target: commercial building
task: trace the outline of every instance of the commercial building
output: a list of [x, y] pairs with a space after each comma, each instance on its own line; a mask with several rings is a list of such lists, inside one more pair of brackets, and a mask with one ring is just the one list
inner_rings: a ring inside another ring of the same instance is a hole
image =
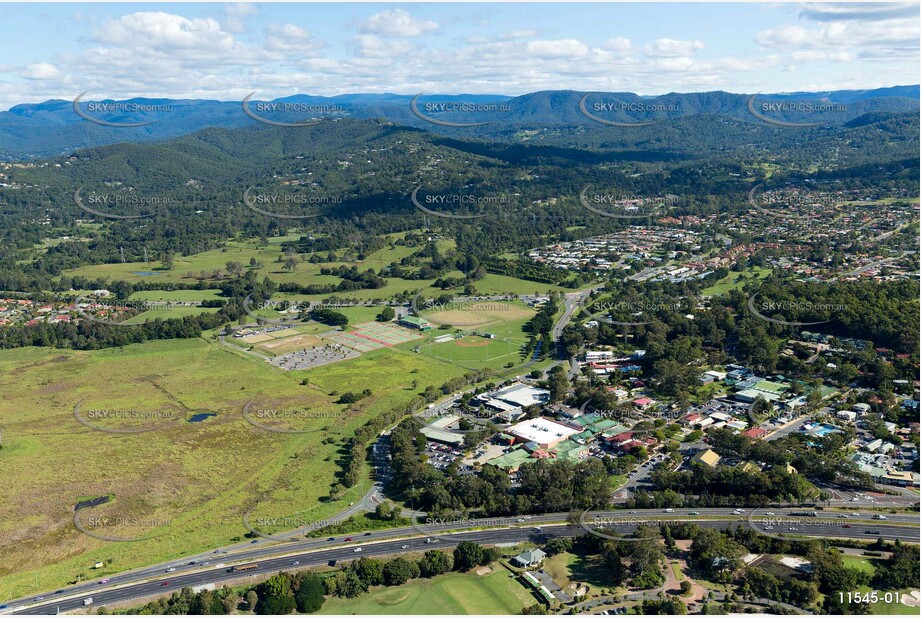
[[523, 421], [508, 428], [505, 433], [513, 435], [518, 443], [534, 443], [540, 448], [545, 450], [552, 448], [564, 440], [580, 432], [579, 430], [550, 419], [540, 417]]

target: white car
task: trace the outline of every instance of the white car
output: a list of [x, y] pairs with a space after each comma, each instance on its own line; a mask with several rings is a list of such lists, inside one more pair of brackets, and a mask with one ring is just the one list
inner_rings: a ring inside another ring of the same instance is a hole
[[357, 553], [362, 552], [362, 548], [358, 547], [353, 550], [353, 553]]
[[167, 569], [166, 572], [175, 572], [176, 570], [176, 568], [175, 567], [171, 567]]
[[797, 531], [797, 528], [795, 527], [789, 527], [788, 530], [791, 531]]
[[775, 514], [775, 513], [771, 511], [772, 512], [767, 512], [766, 515], [770, 516], [774, 516]]
[[774, 528], [774, 527], [769, 525], [764, 527], [765, 530], [773, 530]]
[[409, 545], [403, 545], [402, 544], [401, 549], [405, 549], [404, 550], [409, 548]]

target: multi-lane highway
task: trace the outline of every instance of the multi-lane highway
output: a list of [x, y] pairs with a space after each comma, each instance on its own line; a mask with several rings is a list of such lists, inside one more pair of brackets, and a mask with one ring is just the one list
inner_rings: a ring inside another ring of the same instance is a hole
[[[92, 597], [94, 607], [130, 601], [172, 592], [185, 586], [196, 587], [211, 585], [218, 587], [232, 580], [287, 570], [325, 565], [362, 556], [378, 556], [452, 547], [462, 540], [471, 540], [486, 544], [513, 544], [528, 540], [541, 541], [554, 536], [574, 536], [586, 532], [581, 526], [566, 524], [567, 514], [557, 513], [512, 519], [499, 528], [458, 530], [457, 522], [417, 526], [328, 538], [280, 542], [261, 542], [230, 552], [223, 550], [108, 577], [104, 585], [101, 581], [88, 582], [41, 595], [41, 601], [34, 598], [12, 601], [2, 613], [27, 614], [50, 614], [84, 608], [83, 600]], [[920, 537], [916, 514], [887, 514], [887, 521], [870, 521], [867, 513], [858, 517], [839, 518], [840, 512], [818, 512], [818, 518], [795, 517], [802, 509], [764, 509], [739, 513], [727, 508], [676, 509], [674, 513], [666, 513], [661, 509], [607, 511], [587, 514], [584, 520], [589, 525], [601, 520], [606, 527], [599, 531], [609, 536], [628, 535], [637, 525], [672, 520], [692, 521], [701, 526], [721, 528], [740, 526], [752, 526], [766, 534], [782, 535], [788, 538], [799, 536], [847, 538], [870, 540], [880, 538], [917, 543]], [[767, 531], [762, 520], [771, 516], [785, 518], [776, 530]], [[254, 563], [259, 566], [244, 573], [230, 573], [231, 566]]]

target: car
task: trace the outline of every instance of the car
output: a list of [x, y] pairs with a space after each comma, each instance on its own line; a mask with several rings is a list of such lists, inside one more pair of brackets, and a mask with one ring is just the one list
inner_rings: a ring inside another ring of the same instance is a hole
[[291, 565], [298, 565], [300, 564], [299, 561], [293, 561], [292, 560]]
[[866, 533], [865, 534], [875, 535], [879, 535], [882, 533], [878, 530], [868, 530], [864, 532]]
[[209, 561], [205, 561], [200, 564], [203, 566], [211, 565]]
[[764, 527], [765, 530], [773, 530], [774, 528], [774, 527], [769, 525]]
[[91, 605], [93, 602], [92, 596], [83, 600], [83, 605], [86, 606]]
[[353, 540], [352, 537], [347, 537], [343, 540], [347, 542], [349, 541], [352, 541]]
[[840, 519], [844, 518], [845, 519], [849, 516], [845, 514], [840, 514], [842, 515], [838, 515], [839, 520]]
[[363, 536], [368, 537], [366, 536], [370, 536], [373, 534], [370, 532], [365, 532]]
[[353, 550], [353, 553], [357, 553], [362, 552], [362, 548], [358, 547]]
[[0, 605], [0, 610], [9, 608], [9, 605], [7, 604], [2, 604], [4, 605]]
[[523, 523], [526, 521], [522, 518], [518, 518], [520, 519], [517, 519], [517, 523]]
[[220, 553], [221, 550], [217, 549], [212, 552], [213, 554], [217, 554]]
[[788, 530], [791, 531], [797, 531], [797, 528], [795, 527], [789, 527]]
[[688, 514], [692, 516], [700, 515], [700, 513], [696, 511], [693, 511]]
[[844, 528], [850, 528], [853, 527], [849, 524], [845, 524], [841, 527]]
[[64, 592], [61, 588], [60, 590], [56, 590], [53, 594], [62, 594]]
[[41, 601], [45, 598], [42, 596], [38, 596], [33, 599], [33, 600], [37, 602], [37, 601]]
[[175, 567], [171, 567], [167, 569], [166, 568], [166, 572], [175, 572], [176, 570], [176, 568]]
[[160, 586], [162, 587], [171, 585], [170, 584], [170, 582], [166, 581], [162, 582], [161, 582]]
[[192, 560], [187, 563], [189, 565], [194, 565], [198, 562], [196, 560]]
[[258, 542], [258, 539], [254, 539], [249, 543], [254, 544]]
[[329, 541], [334, 541], [335, 539], [335, 537], [330, 537], [326, 540]]
[[773, 516], [776, 514], [772, 511], [770, 511], [765, 514], [768, 516]]
[[106, 584], [109, 583], [110, 580], [107, 578], [103, 579], [98, 583], [102, 584]]
[[409, 548], [409, 545], [403, 545], [402, 544], [401, 549], [405, 549], [404, 550]]

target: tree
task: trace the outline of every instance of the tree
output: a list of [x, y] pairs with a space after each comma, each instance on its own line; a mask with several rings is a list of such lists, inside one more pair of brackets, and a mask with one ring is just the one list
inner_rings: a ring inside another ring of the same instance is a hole
[[256, 608], [256, 612], [263, 615], [286, 615], [294, 611], [296, 604], [287, 574], [279, 573], [274, 575], [257, 587], [261, 599]]
[[249, 611], [255, 611], [256, 606], [258, 603], [258, 595], [255, 590], [250, 589], [245, 595], [246, 604]]
[[385, 306], [377, 316], [377, 321], [382, 322], [388, 322], [394, 319], [396, 314], [394, 309], [389, 306]]
[[377, 518], [384, 521], [390, 521], [396, 519], [399, 515], [399, 511], [391, 501], [387, 500], [380, 503], [376, 506], [375, 513]]
[[298, 588], [295, 596], [296, 606], [299, 613], [313, 613], [320, 610], [325, 600], [323, 580], [317, 575], [312, 573], [300, 573], [296, 580]]
[[453, 559], [451, 555], [441, 550], [430, 550], [425, 552], [422, 558], [419, 562], [420, 574], [423, 577], [431, 577], [451, 571], [453, 567]]
[[462, 571], [468, 570], [483, 563], [484, 555], [483, 547], [477, 543], [470, 541], [461, 541], [454, 550], [454, 566], [455, 570]]
[[169, 251], [163, 254], [161, 258], [161, 266], [163, 270], [172, 270], [174, 264], [175, 256], [173, 252]]
[[420, 570], [418, 562], [401, 557], [398, 557], [385, 564], [383, 569], [384, 583], [389, 586], [398, 586], [412, 579], [418, 578], [420, 574]]
[[384, 563], [380, 560], [373, 558], [362, 557], [350, 565], [349, 570], [355, 573], [362, 582], [369, 586], [380, 585], [384, 583]]

